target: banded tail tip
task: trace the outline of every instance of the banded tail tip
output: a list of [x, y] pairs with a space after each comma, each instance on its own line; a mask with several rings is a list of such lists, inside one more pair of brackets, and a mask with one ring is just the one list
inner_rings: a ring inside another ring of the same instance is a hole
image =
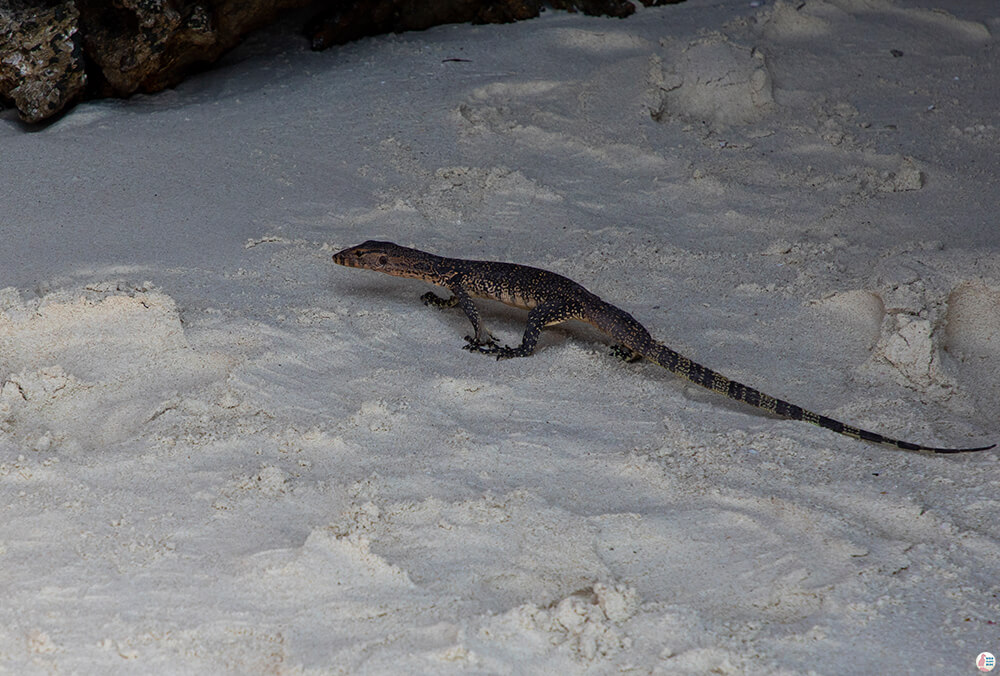
[[921, 447], [920, 450], [925, 450], [941, 454], [948, 454], [985, 451], [995, 448], [998, 445], [995, 443], [987, 446], [966, 448], [948, 448], [926, 447]]

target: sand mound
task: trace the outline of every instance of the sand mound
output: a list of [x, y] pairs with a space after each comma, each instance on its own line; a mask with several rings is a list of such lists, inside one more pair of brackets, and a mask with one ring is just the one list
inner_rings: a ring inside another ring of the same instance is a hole
[[657, 121], [676, 118], [691, 122], [702, 122], [712, 126], [750, 123], [760, 119], [773, 109], [772, 80], [763, 52], [738, 45], [719, 33], [715, 33], [685, 45], [668, 47], [665, 58], [654, 57], [649, 74], [652, 99], [649, 114]]
[[14, 290], [3, 290], [0, 320], [0, 428], [29, 447], [46, 448], [55, 443], [94, 447], [124, 440], [168, 407], [178, 393], [218, 377], [227, 365], [221, 357], [197, 353], [186, 341], [176, 306], [170, 297], [158, 292], [144, 291], [103, 296], [99, 293], [51, 296], [23, 302]]

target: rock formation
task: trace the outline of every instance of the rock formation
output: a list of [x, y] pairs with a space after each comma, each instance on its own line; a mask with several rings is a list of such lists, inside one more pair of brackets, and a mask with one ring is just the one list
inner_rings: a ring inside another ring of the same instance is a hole
[[0, 96], [12, 101], [24, 121], [35, 122], [44, 119], [58, 112], [80, 93], [87, 81], [78, 26], [79, 14], [73, 2], [20, 9], [0, 4]]
[[[244, 35], [276, 19], [285, 10], [313, 5], [319, 13], [305, 28], [313, 49], [321, 49], [373, 34], [425, 29], [436, 24], [460, 22], [493, 23], [514, 21], [538, 16], [543, 0], [288, 0], [7, 0], [0, 0], [0, 98], [13, 103], [23, 121], [37, 122], [53, 116], [79, 97], [128, 96], [136, 92], [152, 93], [177, 84], [193, 70], [210, 63], [237, 44]], [[636, 9], [629, 0], [551, 0], [553, 8], [626, 18]], [[639, 0], [646, 5], [672, 4], [683, 0]]]

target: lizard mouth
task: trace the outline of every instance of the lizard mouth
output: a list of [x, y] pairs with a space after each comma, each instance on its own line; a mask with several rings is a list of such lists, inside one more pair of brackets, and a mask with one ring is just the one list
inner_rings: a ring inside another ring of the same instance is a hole
[[359, 267], [360, 257], [350, 255], [354, 247], [345, 249], [332, 255], [333, 262], [340, 265], [351, 267]]
[[365, 242], [366, 243], [345, 249], [332, 255], [332, 260], [337, 264], [350, 267], [374, 270], [404, 276], [392, 270], [390, 254], [378, 246], [372, 246], [380, 243]]

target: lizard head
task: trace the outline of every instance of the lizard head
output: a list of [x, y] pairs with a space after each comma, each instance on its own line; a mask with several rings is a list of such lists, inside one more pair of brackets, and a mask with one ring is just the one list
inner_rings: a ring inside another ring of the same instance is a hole
[[439, 276], [436, 263], [439, 257], [417, 250], [397, 245], [393, 243], [370, 240], [359, 245], [342, 250], [332, 256], [333, 262], [345, 266], [373, 270], [400, 277], [416, 278], [435, 283]]

